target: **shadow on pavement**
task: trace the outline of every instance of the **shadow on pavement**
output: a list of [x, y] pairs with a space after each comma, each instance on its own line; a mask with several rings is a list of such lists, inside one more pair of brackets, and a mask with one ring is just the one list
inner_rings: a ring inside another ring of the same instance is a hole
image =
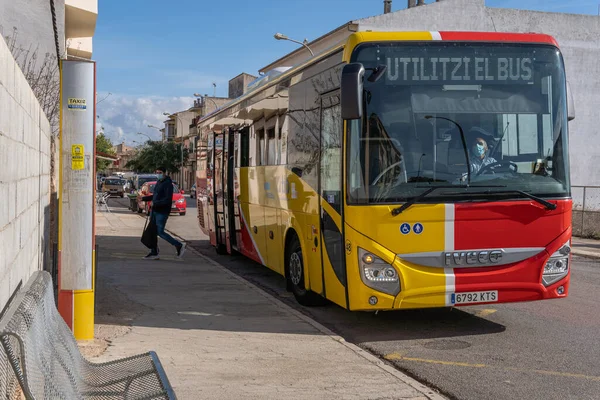
[[286, 291], [284, 277], [242, 256], [218, 256], [207, 241], [190, 241], [189, 244], [204, 255], [216, 261], [231, 271], [253, 283], [281, 300], [285, 303], [311, 317], [351, 342], [358, 344], [368, 342], [442, 338], [446, 338], [459, 336], [496, 334], [505, 331], [506, 327], [457, 308], [449, 309], [400, 310], [375, 313], [371, 312], [350, 312], [332, 303], [322, 307], [307, 308], [299, 305], [291, 294]]
[[186, 253], [184, 260], [176, 260], [174, 247], [160, 241], [161, 260], [144, 260], [143, 257], [148, 251], [136, 236], [106, 236], [98, 235], [96, 239], [99, 246], [97, 273], [97, 321], [105, 324], [124, 325], [191, 330], [196, 329], [216, 331], [299, 334], [320, 334], [313, 327], [305, 323], [298, 323], [296, 317], [288, 313], [248, 286], [191, 252]]

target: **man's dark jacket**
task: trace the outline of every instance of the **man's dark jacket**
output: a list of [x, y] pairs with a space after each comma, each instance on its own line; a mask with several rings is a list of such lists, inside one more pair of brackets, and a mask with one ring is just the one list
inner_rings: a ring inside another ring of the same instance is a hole
[[153, 195], [151, 196], [145, 196], [141, 199], [144, 201], [152, 200], [152, 211], [157, 213], [166, 214], [170, 214], [172, 204], [173, 190], [173, 185], [172, 180], [167, 176], [163, 179], [158, 181], [154, 188]]

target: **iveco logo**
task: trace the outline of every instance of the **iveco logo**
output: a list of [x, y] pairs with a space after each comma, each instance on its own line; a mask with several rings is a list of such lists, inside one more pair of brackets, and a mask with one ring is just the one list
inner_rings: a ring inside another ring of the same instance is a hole
[[450, 252], [444, 253], [445, 263], [446, 266], [459, 265], [479, 265], [498, 264], [502, 259], [503, 252], [500, 250], [476, 250], [478, 251]]

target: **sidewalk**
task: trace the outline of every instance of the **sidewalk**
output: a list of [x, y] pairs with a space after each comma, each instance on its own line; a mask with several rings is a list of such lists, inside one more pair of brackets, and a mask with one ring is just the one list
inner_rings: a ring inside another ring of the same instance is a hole
[[587, 257], [589, 258], [600, 259], [600, 240], [588, 239], [573, 237], [572, 240], [572, 254], [578, 256]]
[[432, 390], [405, 375], [358, 347], [346, 342], [321, 325], [288, 306], [214, 262], [188, 248], [183, 260], [176, 259], [173, 248], [161, 240], [161, 261], [142, 260], [147, 251], [139, 239], [145, 221], [134, 213], [122, 211], [96, 213], [98, 253], [96, 329], [97, 342], [105, 343], [107, 347], [94, 361], [104, 361], [152, 350], [157, 352], [179, 399], [444, 399]]

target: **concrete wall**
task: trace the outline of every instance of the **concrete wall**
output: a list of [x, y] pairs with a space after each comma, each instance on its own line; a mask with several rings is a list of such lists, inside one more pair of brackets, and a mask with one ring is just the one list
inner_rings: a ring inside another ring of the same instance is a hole
[[[22, 47], [27, 48], [38, 48], [39, 54], [38, 59], [43, 60], [45, 54], [49, 53], [56, 56], [56, 50], [50, 5], [50, 0], [0, 0], [0, 26], [3, 28], [0, 34], [4, 37], [13, 35], [13, 28], [17, 27], [17, 44]], [[54, 0], [60, 49], [61, 55], [65, 53], [65, 0]]]
[[48, 243], [49, 227], [50, 179], [50, 125], [22, 72], [15, 62], [4, 40], [0, 38], [0, 194], [2, 199], [0, 203], [0, 309], [4, 306], [19, 282], [25, 283], [33, 271], [44, 268], [50, 250]]
[[231, 99], [237, 98], [241, 96], [246, 92], [248, 84], [257, 78], [257, 77], [249, 74], [243, 73], [234, 78], [229, 81], [228, 97]]

